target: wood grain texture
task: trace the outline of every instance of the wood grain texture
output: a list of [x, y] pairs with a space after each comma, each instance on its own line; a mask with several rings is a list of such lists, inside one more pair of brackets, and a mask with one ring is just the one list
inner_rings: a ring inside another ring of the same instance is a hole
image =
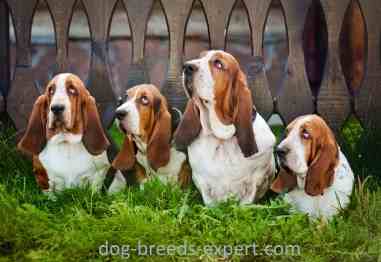
[[66, 1], [58, 0], [46, 0], [49, 9], [51, 14], [55, 31], [56, 47], [57, 53], [56, 57], [57, 71], [56, 73], [67, 72], [69, 63], [68, 60], [68, 37], [71, 19], [73, 14], [74, 5], [77, 0], [64, 0]]
[[8, 5], [11, 13], [14, 25], [15, 34], [16, 38], [16, 50], [17, 48], [16, 57], [16, 65], [23, 66], [30, 66], [31, 64], [30, 39], [31, 41], [31, 29], [33, 21], [33, 15], [34, 15], [38, 0], [30, 0], [26, 1], [22, 0], [7, 0]]
[[381, 52], [380, 48], [381, 44], [380, 40], [381, 28], [380, 18], [381, 10], [381, 1], [365, 0], [360, 0], [359, 2], [366, 22], [367, 42], [367, 53], [365, 78], [364, 79], [358, 95], [355, 99], [355, 110], [360, 120], [365, 126], [370, 128], [375, 127], [381, 128], [381, 67], [380, 62]]
[[90, 71], [87, 86], [91, 93], [96, 99], [101, 115], [115, 107], [116, 99], [114, 94], [110, 68], [109, 68], [108, 45], [108, 37], [113, 13], [117, 0], [82, 0], [89, 22], [92, 46]]
[[321, 86], [317, 102], [317, 111], [328, 123], [337, 134], [350, 113], [350, 99], [348, 90], [340, 62], [340, 54], [339, 56], [341, 26], [350, 0], [333, 1], [329, 0], [321, 0], [322, 7], [327, 22], [328, 44], [327, 61]]
[[[252, 91], [253, 101], [259, 113], [266, 119], [270, 117], [273, 110], [273, 100], [269, 84], [264, 70], [263, 47], [263, 39], [266, 20], [267, 20], [267, 16], [272, 0], [258, 0], [254, 1], [250, 0], [243, 0], [247, 10], [248, 14], [251, 31], [252, 54], [257, 57], [257, 59], [262, 61], [254, 62], [253, 67], [249, 67], [247, 74], [248, 81], [251, 91]], [[262, 63], [262, 68], [258, 68], [255, 63]]]
[[14, 78], [11, 83], [11, 87], [10, 92], [7, 99], [7, 111], [9, 115], [13, 121], [17, 130], [24, 130], [27, 124], [29, 116], [32, 111], [33, 105], [35, 101], [40, 94], [35, 83], [35, 75], [33, 70], [29, 67], [16, 67], [15, 72]]
[[162, 92], [166, 97], [170, 106], [172, 107], [176, 107], [182, 110], [185, 108], [185, 104], [187, 99], [181, 83], [181, 76], [183, 61], [183, 50], [186, 24], [192, 8], [193, 0], [163, 0], [161, 1], [165, 15], [167, 19], [170, 43], [169, 52], [169, 63], [168, 74], [166, 82], [162, 88]]
[[132, 60], [128, 76], [127, 87], [130, 87], [139, 84], [146, 83], [150, 82], [149, 77], [148, 71], [145, 65], [144, 60], [145, 38], [147, 28], [148, 20], [150, 16], [153, 6], [154, 0], [123, 0], [125, 6], [127, 11], [130, 26], [132, 37], [132, 49], [133, 47]]
[[30, 47], [31, 35], [31, 28], [33, 20], [33, 16], [37, 5], [37, 0], [23, 1], [25, 0], [8, 0], [7, 2], [13, 19], [16, 38], [16, 63], [14, 77], [11, 83], [11, 87], [7, 99], [7, 111], [18, 130], [22, 130], [26, 127], [28, 118], [33, 106], [34, 102], [39, 95], [39, 93], [34, 83], [35, 83], [34, 75], [31, 68], [31, 51]]
[[[306, 73], [302, 42], [302, 34], [311, 0], [281, 0], [284, 11], [289, 43], [288, 73], [285, 79], [285, 85], [279, 97], [275, 93], [276, 87], [270, 87], [265, 74], [260, 65], [263, 61], [263, 33], [271, 0], [242, 0], [247, 9], [251, 31], [253, 64], [248, 66], [248, 79], [258, 111], [265, 117], [269, 117], [273, 110], [272, 97], [276, 97], [280, 113], [286, 122], [290, 122], [294, 117], [314, 111], [311, 91]], [[343, 21], [350, 0], [320, 0], [327, 24], [328, 38], [328, 48], [327, 61], [317, 102], [317, 110], [337, 133], [351, 112], [350, 97], [340, 61], [340, 36]], [[35, 83], [35, 69], [31, 68], [31, 29], [38, 0], [6, 0], [13, 19], [16, 38], [16, 62], [14, 78], [9, 86], [6, 109], [18, 129], [22, 131], [26, 124], [34, 102], [40, 92]], [[108, 126], [112, 119], [112, 109], [116, 106], [108, 54], [108, 36], [115, 6], [118, 0], [82, 0], [88, 18], [92, 42], [91, 65], [87, 86], [97, 100], [101, 112], [104, 125]], [[381, 1], [359, 0], [366, 24], [367, 46], [366, 72], [360, 89], [354, 100], [355, 113], [367, 127], [381, 126], [381, 66], [380, 62], [381, 52], [380, 44], [381, 24], [379, 17], [381, 13]], [[183, 61], [183, 51], [186, 25], [195, 0], [161, 0], [169, 32], [169, 66], [167, 80], [162, 90], [171, 105], [183, 109], [187, 99], [182, 86], [181, 76]], [[147, 24], [154, 0], [121, 0], [126, 8], [131, 28], [133, 47], [132, 63], [128, 76], [128, 86], [150, 81], [144, 62], [144, 46]], [[73, 10], [76, 0], [46, 0], [54, 23], [57, 49], [56, 63], [59, 72], [68, 70], [68, 36]], [[205, 11], [209, 32], [211, 48], [224, 49], [226, 43], [225, 34], [235, 0], [200, 0]], [[0, 59], [8, 60], [7, 44], [0, 33]], [[10, 64], [2, 63], [0, 67], [1, 82], [10, 68]], [[0, 24], [0, 31], [9, 27], [4, 23]], [[0, 112], [5, 96], [0, 97]], [[0, 20], [5, 19], [0, 11]]]
[[308, 9], [311, 4], [311, 0], [300, 1], [298, 0], [281, 0], [282, 5], [284, 10], [285, 18], [287, 25], [289, 51], [289, 55], [287, 63], [287, 72], [283, 87], [278, 98], [278, 108], [281, 115], [286, 122], [286, 124], [290, 123], [293, 119], [300, 115], [312, 113], [314, 110], [312, 93], [310, 88], [305, 66], [302, 37], [306, 16]]
[[235, 0], [201, 0], [201, 2], [205, 11], [209, 33], [210, 43], [210, 48], [213, 49], [221, 49], [221, 50], [225, 49], [226, 40], [225, 35], [226, 30], [228, 23], [233, 7], [235, 3]]

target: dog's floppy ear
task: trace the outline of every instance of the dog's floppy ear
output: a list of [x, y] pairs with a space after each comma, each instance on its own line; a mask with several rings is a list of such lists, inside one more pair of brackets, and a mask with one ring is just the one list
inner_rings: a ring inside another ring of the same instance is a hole
[[168, 164], [170, 157], [170, 150], [171, 128], [171, 116], [165, 106], [163, 102], [160, 98], [155, 98], [154, 105], [155, 121], [152, 133], [150, 138], [148, 142], [147, 151], [147, 157], [150, 164], [153, 169], [156, 170], [159, 168]]
[[23, 136], [18, 144], [18, 149], [23, 152], [32, 155], [38, 155], [43, 149], [46, 143], [46, 130], [47, 114], [48, 100], [46, 95], [39, 96], [34, 104], [29, 120], [27, 128]]
[[192, 98], [188, 102], [182, 119], [174, 134], [174, 141], [177, 148], [182, 149], [186, 149], [193, 141], [199, 134], [201, 130], [200, 112]]
[[94, 97], [88, 95], [84, 98], [84, 102], [82, 105], [83, 121], [84, 123], [83, 138], [82, 138], [84, 145], [90, 154], [94, 155], [98, 155], [105, 151], [110, 144], [104, 132], [100, 119]]
[[112, 165], [115, 169], [123, 171], [126, 170], [131, 170], [134, 165], [136, 160], [134, 143], [129, 135], [126, 135], [121, 149], [114, 160], [113, 159]]
[[331, 130], [326, 126], [326, 132], [322, 132], [325, 133], [316, 139], [318, 140], [315, 142], [316, 150], [316, 156], [312, 161], [309, 167], [307, 174], [305, 187], [305, 191], [308, 195], [315, 196], [323, 194], [325, 188], [329, 187], [332, 183], [334, 174], [334, 170], [338, 161], [338, 153], [339, 155], [338, 147], [333, 134]]
[[296, 176], [287, 172], [286, 170], [282, 169], [281, 169], [277, 177], [273, 182], [271, 186], [271, 190], [277, 193], [280, 193], [287, 192], [293, 189], [297, 186], [297, 181]]
[[234, 91], [234, 99], [236, 107], [234, 114], [234, 124], [236, 128], [236, 134], [239, 145], [244, 156], [248, 157], [258, 152], [257, 144], [256, 143], [252, 123], [252, 116], [255, 111], [252, 100], [251, 93], [247, 85], [246, 77], [241, 70], [239, 70], [233, 87]]

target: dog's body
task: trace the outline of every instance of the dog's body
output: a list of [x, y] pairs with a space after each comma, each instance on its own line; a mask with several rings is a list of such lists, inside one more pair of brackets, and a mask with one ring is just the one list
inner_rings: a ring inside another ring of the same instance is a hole
[[251, 156], [246, 158], [242, 153], [235, 137], [222, 141], [217, 138], [212, 134], [207, 132], [203, 129], [197, 139], [188, 147], [189, 161], [192, 168], [192, 175], [194, 183], [199, 189], [203, 197], [205, 204], [209, 205], [215, 202], [225, 201], [230, 196], [238, 198], [242, 204], [251, 203], [263, 196], [269, 187], [275, 170], [273, 158], [273, 152], [272, 147], [275, 142], [274, 138], [267, 124], [261, 116], [257, 114], [253, 127], [259, 152]]
[[253, 108], [250, 91], [247, 85], [245, 76], [241, 70], [237, 61], [229, 54], [222, 51], [209, 51], [202, 54], [200, 59], [190, 61], [185, 64], [184, 75], [184, 84], [186, 92], [190, 98], [183, 119], [175, 133], [175, 142], [177, 146], [187, 149], [192, 170], [192, 178], [202, 195], [205, 204], [209, 205], [226, 200], [230, 197], [235, 197], [243, 204], [252, 202], [260, 198], [269, 188], [275, 169], [274, 158], [271, 150], [275, 143], [275, 138], [266, 122]]
[[[186, 155], [171, 146], [171, 117], [169, 113], [165, 97], [161, 95], [158, 89], [152, 85], [140, 85], [132, 88], [127, 91], [128, 99], [123, 104], [119, 106], [116, 112], [120, 128], [126, 135], [122, 149], [114, 161], [113, 166], [118, 169], [125, 170], [135, 169], [137, 181], [142, 183], [155, 176], [165, 183], [178, 183], [182, 186], [186, 186], [189, 182], [190, 172], [186, 159]], [[119, 177], [119, 181], [123, 181], [123, 177]]]
[[279, 157], [281, 164], [284, 168], [272, 185], [272, 189], [276, 192], [280, 192], [289, 191], [284, 198], [287, 202], [291, 204], [295, 210], [309, 214], [312, 218], [321, 217], [329, 219], [336, 214], [342, 209], [348, 206], [354, 182], [354, 176], [350, 166], [346, 158], [336, 143], [333, 133], [326, 124], [323, 119], [315, 115], [309, 115], [296, 118], [287, 128], [287, 136], [279, 145], [276, 151]]
[[102, 128], [94, 98], [89, 93], [82, 82], [77, 76], [70, 74], [59, 74], [51, 80], [46, 89], [44, 94], [39, 97], [35, 103], [29, 121], [27, 129], [18, 145], [19, 149], [33, 156], [33, 166], [37, 181], [40, 187], [46, 191], [60, 191], [66, 188], [81, 186], [88, 186], [99, 191], [108, 170], [111, 165], [108, 159], [106, 149], [110, 144]]

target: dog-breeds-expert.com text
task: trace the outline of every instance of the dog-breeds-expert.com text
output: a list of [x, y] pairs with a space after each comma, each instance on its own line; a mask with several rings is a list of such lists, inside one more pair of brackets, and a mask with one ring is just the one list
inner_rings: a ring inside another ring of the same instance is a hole
[[[134, 170], [137, 182], [141, 184], [153, 177], [159, 178], [162, 182], [175, 184], [176, 183], [183, 187], [190, 183], [191, 171], [186, 160], [186, 155], [171, 146], [172, 129], [171, 126], [171, 116], [169, 112], [166, 99], [154, 85], [142, 84], [129, 89], [126, 92], [124, 103], [119, 106], [116, 111], [116, 116], [120, 130], [125, 134], [124, 142], [121, 150], [113, 162], [114, 169], [123, 170]], [[115, 176], [121, 183], [125, 183], [124, 176]]]
[[69, 73], [62, 73], [54, 77], [47, 85], [44, 93], [36, 100], [31, 113], [26, 131], [18, 144], [20, 150], [32, 156], [33, 160], [33, 167], [37, 182], [42, 189], [47, 192], [60, 191], [67, 188], [82, 186], [89, 186], [94, 190], [99, 190], [103, 184], [105, 176], [111, 165], [108, 159], [106, 150], [110, 144], [102, 127], [95, 100], [78, 77]]
[[349, 204], [354, 182], [354, 176], [350, 166], [346, 158], [340, 149], [331, 130], [322, 118], [316, 115], [306, 115], [297, 118], [287, 126], [285, 137], [276, 148], [276, 153], [281, 165], [282, 169], [280, 173], [272, 185], [272, 190], [279, 193], [286, 192], [284, 199], [296, 210], [307, 214], [311, 217], [329, 219]]
[[253, 105], [251, 92], [247, 84], [246, 77], [236, 59], [230, 54], [223, 51], [212, 50], [201, 53], [200, 58], [186, 62], [184, 66], [183, 75], [184, 88], [189, 98], [184, 115], [174, 135], [175, 144], [179, 148], [186, 148], [192, 172], [192, 179], [202, 195], [203, 200], [206, 205], [211, 205], [234, 196], [241, 204], [250, 203], [262, 197], [269, 188], [275, 172], [275, 163], [273, 153], [273, 147], [275, 143], [275, 137], [267, 123], [255, 109]]

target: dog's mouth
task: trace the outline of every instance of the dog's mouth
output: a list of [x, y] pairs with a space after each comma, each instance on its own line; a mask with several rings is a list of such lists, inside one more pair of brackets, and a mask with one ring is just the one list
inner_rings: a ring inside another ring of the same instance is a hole
[[122, 132], [123, 134], [127, 134], [128, 133], [126, 128], [124, 127], [122, 123], [119, 123], [118, 128], [119, 126], [119, 128]]
[[185, 91], [189, 98], [191, 98], [193, 94], [193, 77], [191, 76], [187, 76], [185, 73], [183, 76], [184, 87]]
[[277, 155], [276, 157], [280, 167], [286, 171], [288, 173], [293, 173], [291, 169], [288, 165], [286, 160], [284, 158], [280, 157]]
[[287, 173], [293, 173], [293, 171], [286, 165], [281, 163], [280, 167], [281, 166]]
[[55, 130], [60, 130], [65, 131], [67, 129], [66, 124], [66, 123], [63, 118], [59, 116], [60, 117], [55, 117], [52, 123], [52, 125], [50, 129]]

